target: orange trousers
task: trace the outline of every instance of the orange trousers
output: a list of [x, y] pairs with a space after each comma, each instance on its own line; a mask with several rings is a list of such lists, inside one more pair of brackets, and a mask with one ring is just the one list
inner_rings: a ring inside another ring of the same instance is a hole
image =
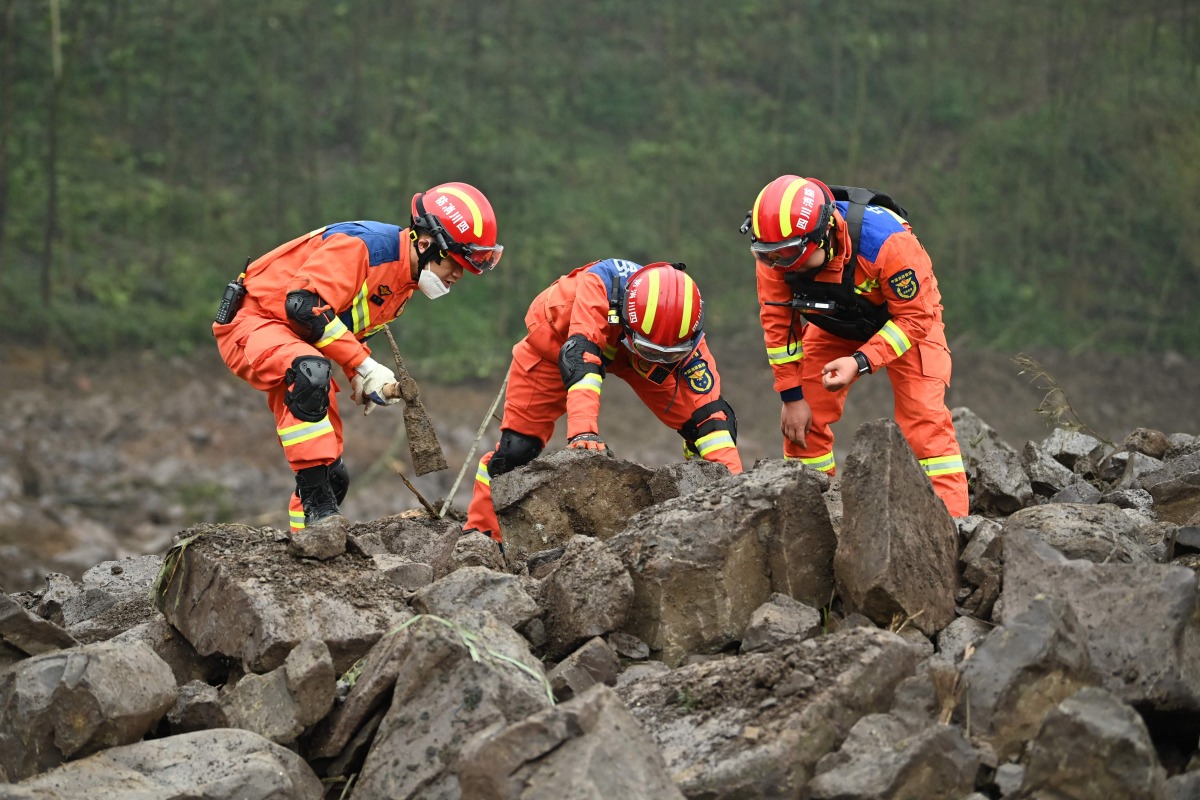
[[[287, 389], [286, 373], [296, 358], [302, 356], [323, 356], [316, 348], [300, 339], [286, 322], [273, 318], [244, 311], [229, 325], [214, 327], [219, 352], [226, 365], [239, 377], [255, 388], [266, 393], [267, 403], [275, 417], [277, 436], [292, 472], [309, 467], [332, 464], [343, 452], [343, 424], [338, 408], [336, 383], [330, 383], [328, 416], [316, 422], [306, 422], [294, 416], [285, 401]], [[289, 500], [289, 521], [293, 531], [304, 528], [304, 513], [297, 493], [293, 491]]]
[[[554, 433], [557, 420], [566, 414], [567, 394], [557, 364], [543, 359], [535, 353], [526, 341], [522, 339], [513, 349], [513, 358], [508, 375], [501, 429], [514, 431], [538, 439], [543, 449]], [[497, 541], [501, 541], [501, 533], [491, 494], [488, 465], [496, 451], [492, 450], [484, 455], [478, 462], [475, 482], [464, 529], [475, 529], [487, 532]]]
[[[966, 475], [950, 412], [944, 402], [951, 371], [950, 352], [944, 344], [935, 340], [919, 342], [885, 368], [894, 396], [894, 417], [904, 436], [951, 516], [959, 517], [969, 515], [969, 497]], [[825, 389], [821, 381], [821, 371], [824, 365], [837, 358], [848, 356], [861, 347], [858, 343], [835, 336], [808, 323], [803, 332], [804, 355], [801, 380], [805, 398], [812, 411], [812, 424], [804, 447], [784, 439], [784, 458], [797, 459], [814, 468], [832, 474], [836, 472], [831, 425], [841, 419], [849, 387], [833, 392]], [[862, 376], [860, 380], [879, 376]]]

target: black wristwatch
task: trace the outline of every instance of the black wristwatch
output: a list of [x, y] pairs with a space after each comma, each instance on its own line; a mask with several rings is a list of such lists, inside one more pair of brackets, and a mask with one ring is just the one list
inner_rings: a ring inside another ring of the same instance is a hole
[[870, 363], [865, 355], [860, 351], [855, 351], [852, 356], [858, 365], [857, 375], [870, 374], [872, 370]]

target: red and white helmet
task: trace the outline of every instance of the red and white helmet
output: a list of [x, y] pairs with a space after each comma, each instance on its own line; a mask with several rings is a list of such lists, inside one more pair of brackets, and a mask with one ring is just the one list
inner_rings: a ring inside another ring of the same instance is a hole
[[491, 204], [481, 191], [467, 183], [451, 182], [438, 185], [426, 191], [413, 196], [411, 206], [412, 228], [429, 231], [437, 241], [443, 257], [447, 254], [469, 271], [477, 275], [492, 269], [499, 263], [504, 247], [497, 243], [497, 222]]
[[674, 364], [684, 359], [694, 351], [703, 336], [703, 304], [697, 284], [683, 270], [683, 266], [664, 262], [656, 262], [645, 266], [633, 273], [628, 280], [621, 314], [625, 335], [622, 340], [626, 347], [638, 356], [655, 363]]
[[825, 247], [833, 224], [835, 204], [832, 193], [826, 185], [819, 180], [791, 175], [784, 175], [767, 184], [760, 192], [742, 229], [743, 233], [753, 230], [751, 249], [758, 261], [775, 269], [789, 269], [804, 262], [819, 247]]

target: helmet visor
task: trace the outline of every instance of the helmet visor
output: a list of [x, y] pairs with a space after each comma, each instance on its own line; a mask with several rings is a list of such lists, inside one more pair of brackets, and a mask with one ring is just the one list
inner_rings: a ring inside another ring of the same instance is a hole
[[461, 244], [451, 248], [451, 252], [461, 257], [467, 267], [477, 274], [494, 269], [500, 261], [504, 249], [502, 245], [487, 246], [471, 244]]
[[814, 249], [816, 243], [811, 241], [807, 236], [794, 237], [778, 242], [770, 242], [756, 241], [751, 244], [751, 250], [756, 260], [768, 267], [782, 270], [789, 269], [794, 266]]
[[659, 364], [676, 364], [691, 354], [699, 343], [699, 334], [689, 340], [673, 346], [663, 346], [655, 343], [635, 332], [630, 332], [625, 339], [626, 343], [635, 354], [648, 361]]

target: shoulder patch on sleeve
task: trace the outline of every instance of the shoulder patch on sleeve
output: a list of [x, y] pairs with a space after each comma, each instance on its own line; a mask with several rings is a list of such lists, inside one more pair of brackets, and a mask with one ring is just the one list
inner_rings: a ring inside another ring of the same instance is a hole
[[911, 300], [917, 296], [920, 288], [919, 282], [913, 269], [907, 268], [894, 275], [888, 280], [888, 284], [898, 299], [905, 301]]
[[682, 373], [690, 389], [697, 394], [706, 394], [712, 391], [715, 381], [707, 362], [702, 358], [694, 358], [692, 361], [682, 367]]

